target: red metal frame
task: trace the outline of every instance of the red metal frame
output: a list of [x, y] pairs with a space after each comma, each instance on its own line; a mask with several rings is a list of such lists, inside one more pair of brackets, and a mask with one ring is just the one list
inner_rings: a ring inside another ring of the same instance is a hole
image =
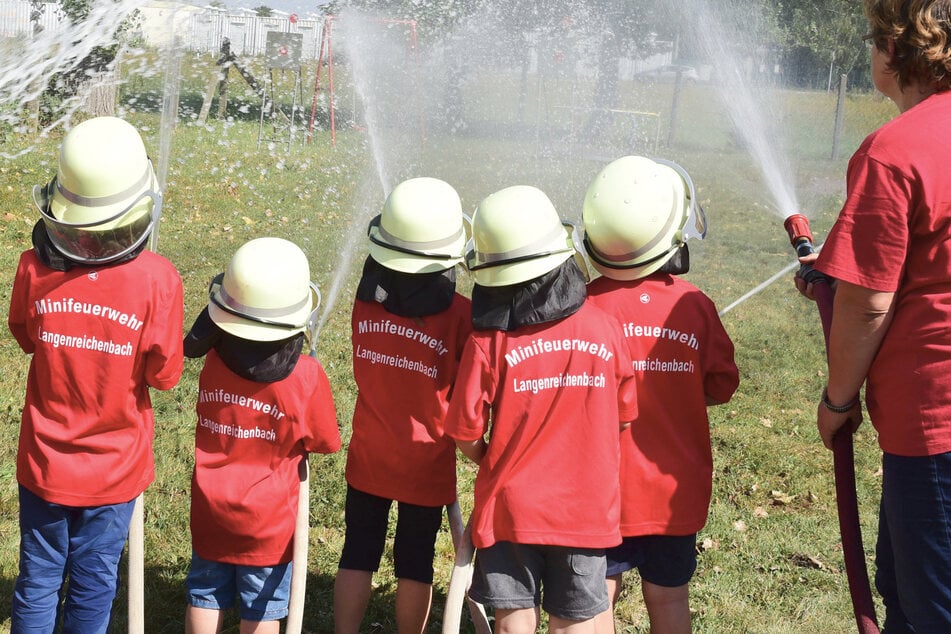
[[[311, 112], [306, 139], [309, 144], [312, 135], [320, 86], [321, 69], [326, 55], [328, 69], [329, 109], [331, 140], [333, 147], [336, 147], [336, 131], [333, 50], [332, 39], [333, 24], [337, 20], [337, 16], [327, 16], [321, 36], [321, 42], [315, 81]], [[418, 65], [419, 60], [418, 53], [417, 25], [416, 20], [375, 18], [369, 21], [386, 24], [408, 25], [410, 29], [410, 45], [414, 62]], [[425, 138], [425, 131], [423, 115], [421, 110], [419, 113], [421, 136]]]

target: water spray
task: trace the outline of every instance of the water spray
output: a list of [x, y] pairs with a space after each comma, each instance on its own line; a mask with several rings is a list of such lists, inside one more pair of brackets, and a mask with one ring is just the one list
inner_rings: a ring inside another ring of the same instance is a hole
[[[838, 514], [843, 553], [853, 609], [859, 634], [879, 634], [866, 564], [858, 512], [852, 434], [847, 425], [833, 437], [834, 474]], [[812, 286], [812, 290], [820, 315], [827, 352], [831, 327], [834, 292], [831, 279], [813, 267], [810, 261], [801, 264], [798, 276]], [[807, 218], [799, 213], [788, 216], [784, 221], [784, 227], [799, 258], [809, 257], [817, 252]]]

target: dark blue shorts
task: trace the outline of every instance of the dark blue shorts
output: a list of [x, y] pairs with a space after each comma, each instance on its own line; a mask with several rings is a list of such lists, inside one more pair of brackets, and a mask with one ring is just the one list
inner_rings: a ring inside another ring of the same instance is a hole
[[696, 551], [696, 534], [685, 536], [674, 536], [660, 535], [625, 537], [620, 545], [606, 550], [607, 566], [607, 576], [615, 576], [636, 568], [643, 580], [655, 585], [665, 587], [678, 587], [688, 583], [697, 568]]
[[898, 634], [912, 633], [926, 634], [951, 632], [951, 452], [932, 456], [906, 457], [884, 453], [883, 458], [882, 498], [880, 510], [875, 582], [887, 610], [883, 631]]
[[[375, 572], [378, 568], [385, 547], [391, 500], [366, 493], [348, 486], [345, 511], [346, 535], [338, 567], [344, 569]], [[395, 576], [399, 579], [405, 579], [431, 585], [433, 581], [433, 564], [437, 534], [442, 522], [443, 506], [429, 507], [398, 502], [397, 521], [393, 550]]]

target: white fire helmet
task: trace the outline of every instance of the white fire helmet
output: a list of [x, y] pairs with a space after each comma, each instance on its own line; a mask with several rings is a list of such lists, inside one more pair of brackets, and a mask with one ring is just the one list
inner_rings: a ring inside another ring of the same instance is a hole
[[478, 284], [490, 287], [505, 286], [528, 281], [551, 271], [575, 254], [570, 227], [563, 224], [549, 198], [539, 189], [529, 186], [512, 186], [491, 194], [479, 203], [472, 220], [473, 237], [467, 247], [466, 264]]
[[264, 237], [251, 240], [240, 247], [233, 256], [225, 272], [215, 277], [209, 289], [209, 316], [221, 329], [240, 338], [255, 341], [275, 341], [288, 338], [306, 329], [313, 330], [320, 297], [317, 287], [311, 282], [308, 261], [301, 249], [292, 242], [277, 237]]
[[368, 229], [370, 256], [382, 266], [405, 273], [426, 273], [447, 270], [462, 262], [466, 233], [460, 198], [454, 188], [442, 180], [428, 177], [420, 177], [403, 181], [392, 190], [385, 202], [383, 211], [370, 222]]
[[644, 277], [660, 269], [689, 238], [702, 239], [706, 233], [706, 221], [689, 175], [677, 163], [638, 156], [626, 156], [609, 163], [590, 183], [584, 199], [582, 214], [585, 233], [584, 245], [592, 264], [604, 276], [618, 280], [632, 280]]
[[157, 181], [140, 135], [132, 125], [117, 117], [98, 117], [80, 123], [66, 134], [60, 148], [57, 176], [46, 185], [34, 187], [34, 198], [52, 243], [69, 258], [84, 263], [107, 263], [120, 259], [140, 246], [147, 238], [160, 215], [162, 199]]

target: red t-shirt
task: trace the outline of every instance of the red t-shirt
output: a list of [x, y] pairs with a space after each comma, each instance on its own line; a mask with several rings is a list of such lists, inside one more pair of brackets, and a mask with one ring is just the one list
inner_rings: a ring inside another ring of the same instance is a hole
[[660, 535], [689, 535], [697, 532], [705, 525], [711, 496], [713, 464], [705, 396], [722, 403], [730, 400], [740, 381], [734, 359], [734, 347], [721, 322], [713, 302], [693, 285], [673, 275], [655, 274], [641, 280], [621, 282], [601, 277], [588, 286], [590, 300], [618, 320], [629, 348], [637, 381], [639, 419], [621, 434], [621, 532], [623, 536]]
[[420, 318], [401, 317], [388, 312], [377, 302], [355, 301], [352, 313], [353, 372], [358, 389], [345, 474], [349, 485], [365, 493], [422, 506], [438, 506], [452, 503], [456, 498], [455, 443], [441, 434], [441, 423], [446, 414], [450, 394], [465, 341], [472, 329], [470, 301], [457, 293], [450, 307], [441, 313]]
[[181, 278], [169, 260], [147, 251], [124, 263], [100, 267], [79, 266], [65, 272], [45, 267], [32, 249], [21, 254], [12, 291], [8, 325], [24, 353], [32, 354], [20, 431], [16, 474], [19, 484], [50, 503], [81, 507], [123, 503], [136, 498], [154, 479], [153, 441], [154, 419], [148, 387], [165, 390], [176, 385], [183, 368], [182, 338], [183, 298]]
[[341, 443], [329, 381], [320, 363], [302, 354], [292, 373], [284, 379], [269, 383], [256, 382], [239, 377], [228, 369], [215, 351], [210, 350], [199, 378], [195, 462], [192, 482], [191, 527], [193, 549], [204, 559], [241, 565], [268, 566], [291, 561], [300, 482], [298, 467], [306, 453], [332, 453], [340, 449]]
[[947, 389], [951, 368], [951, 180], [951, 144], [951, 91], [930, 96], [868, 136], [850, 161], [847, 176], [847, 199], [820, 253], [816, 268], [835, 278], [870, 289], [896, 293], [894, 317], [869, 372], [866, 385], [866, 400], [870, 419], [878, 431], [880, 447], [888, 453], [907, 456], [931, 455], [951, 451], [951, 390]]
[[480, 549], [499, 541], [591, 548], [609, 547], [619, 544], [619, 423], [637, 418], [635, 383], [630, 358], [616, 321], [588, 301], [575, 314], [555, 322], [520, 328], [514, 331], [476, 331], [467, 342], [445, 426], [446, 434], [461, 441], [476, 441], [488, 431], [491, 436], [475, 482], [474, 509], [471, 517], [473, 544]]

